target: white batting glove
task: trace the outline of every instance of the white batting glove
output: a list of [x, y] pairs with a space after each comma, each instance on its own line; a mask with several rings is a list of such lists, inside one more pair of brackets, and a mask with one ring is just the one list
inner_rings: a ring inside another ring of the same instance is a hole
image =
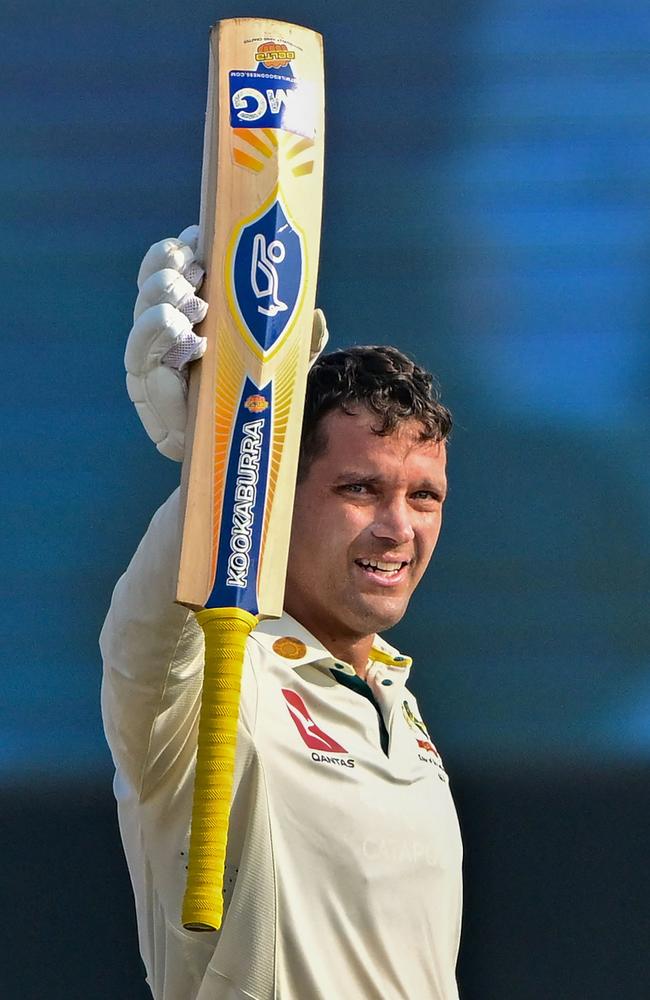
[[[207, 341], [193, 332], [193, 325], [204, 319], [209, 305], [195, 294], [203, 281], [204, 273], [195, 257], [199, 226], [191, 226], [184, 230], [177, 239], [166, 239], [153, 245], [144, 257], [138, 276], [139, 293], [134, 310], [134, 324], [128, 337], [125, 356], [127, 390], [147, 433], [162, 454], [175, 461], [182, 461], [183, 457], [187, 416], [188, 364], [204, 355]], [[316, 309], [313, 318], [310, 364], [314, 362], [323, 350], [329, 337], [323, 311]]]
[[187, 363], [204, 355], [207, 341], [193, 332], [193, 325], [204, 318], [207, 312], [207, 303], [195, 294], [203, 281], [204, 273], [195, 257], [199, 226], [192, 226], [182, 231], [177, 239], [165, 239], [153, 245], [143, 259], [138, 276], [138, 295], [134, 310], [134, 324], [128, 337], [125, 356], [127, 391], [149, 436], [163, 455], [176, 461], [182, 461], [187, 414]]

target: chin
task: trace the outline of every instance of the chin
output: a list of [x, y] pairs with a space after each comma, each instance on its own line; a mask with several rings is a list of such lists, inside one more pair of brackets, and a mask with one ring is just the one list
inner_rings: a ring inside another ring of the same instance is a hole
[[396, 625], [403, 617], [407, 610], [408, 602], [389, 606], [367, 606], [356, 615], [357, 623], [366, 634], [382, 632]]

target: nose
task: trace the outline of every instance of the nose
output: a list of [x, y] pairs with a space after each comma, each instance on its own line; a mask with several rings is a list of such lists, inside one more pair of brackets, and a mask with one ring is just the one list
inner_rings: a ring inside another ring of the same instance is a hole
[[372, 534], [379, 539], [389, 540], [396, 545], [402, 545], [414, 540], [415, 534], [411, 519], [412, 512], [405, 500], [397, 500], [384, 504], [377, 512], [377, 518], [372, 527]]

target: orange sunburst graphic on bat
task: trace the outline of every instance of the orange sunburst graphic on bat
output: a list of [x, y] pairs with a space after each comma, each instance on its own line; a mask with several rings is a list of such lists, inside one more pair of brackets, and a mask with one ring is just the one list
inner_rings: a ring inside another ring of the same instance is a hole
[[277, 156], [282, 155], [294, 176], [299, 177], [311, 174], [314, 168], [312, 152], [314, 140], [310, 138], [296, 135], [269, 128], [252, 129], [248, 128], [235, 128], [232, 133], [233, 139], [232, 150], [234, 163], [256, 173], [261, 173], [271, 165]]

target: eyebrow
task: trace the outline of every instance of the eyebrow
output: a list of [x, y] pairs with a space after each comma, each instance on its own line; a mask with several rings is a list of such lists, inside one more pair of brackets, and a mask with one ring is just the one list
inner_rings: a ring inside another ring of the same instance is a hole
[[363, 485], [375, 485], [379, 484], [383, 481], [380, 476], [369, 474], [362, 474], [357, 471], [352, 469], [341, 472], [334, 480], [334, 485], [352, 482]]
[[[360, 474], [352, 470], [348, 470], [341, 473], [334, 479], [333, 484], [335, 486], [353, 482], [353, 483], [365, 486], [380, 486], [384, 480], [380, 476], [369, 474]], [[438, 500], [444, 501], [448, 491], [446, 482], [444, 488], [440, 484], [426, 478], [419, 484], [416, 492], [422, 490], [429, 491], [435, 495]]]

